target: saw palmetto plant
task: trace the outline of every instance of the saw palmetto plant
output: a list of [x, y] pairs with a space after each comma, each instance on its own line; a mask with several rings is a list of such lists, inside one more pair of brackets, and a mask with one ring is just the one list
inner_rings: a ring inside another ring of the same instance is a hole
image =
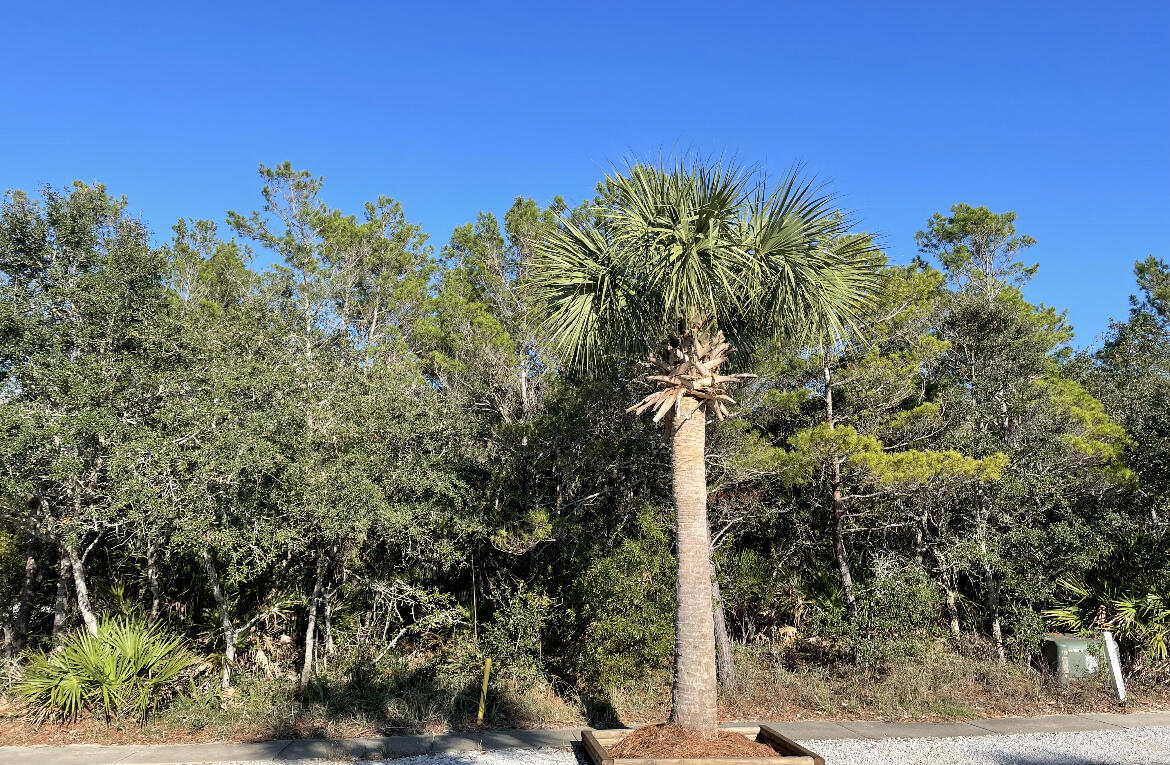
[[772, 188], [761, 176], [731, 163], [696, 160], [655, 165], [634, 163], [606, 178], [596, 205], [585, 213], [563, 218], [536, 245], [531, 287], [546, 338], [567, 364], [589, 370], [616, 359], [648, 359], [645, 380], [656, 389], [630, 409], [666, 423], [671, 441], [678, 559], [675, 677], [672, 720], [705, 735], [715, 734], [716, 686], [704, 461], [706, 416], [724, 419], [735, 402], [730, 389], [751, 374], [732, 371], [736, 346], [746, 352], [768, 343], [821, 341], [849, 331], [865, 306], [876, 275], [869, 238], [845, 236], [849, 225], [827, 194], [793, 170]]
[[174, 689], [175, 682], [197, 661], [184, 640], [167, 634], [159, 624], [149, 625], [135, 617], [114, 617], [102, 620], [95, 636], [82, 629], [69, 635], [58, 650], [34, 655], [15, 689], [17, 695], [24, 698], [39, 720], [54, 718], [72, 720], [85, 711], [101, 712], [108, 721], [125, 715], [143, 721]]
[[1065, 597], [1064, 603], [1044, 611], [1044, 615], [1055, 627], [1069, 632], [1088, 635], [1104, 628], [1115, 632], [1120, 643], [1146, 665], [1164, 667], [1170, 659], [1170, 603], [1157, 590], [1138, 588], [1122, 591], [1115, 587], [1102, 590], [1098, 590], [1083, 582], [1072, 578], [1062, 578], [1057, 582]]

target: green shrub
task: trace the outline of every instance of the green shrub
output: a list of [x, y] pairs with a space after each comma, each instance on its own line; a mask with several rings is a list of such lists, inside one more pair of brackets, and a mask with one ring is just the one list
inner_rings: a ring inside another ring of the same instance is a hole
[[875, 560], [871, 577], [864, 583], [859, 594], [859, 626], [855, 654], [862, 663], [873, 665], [896, 659], [915, 657], [921, 654], [940, 633], [939, 620], [941, 600], [938, 588], [924, 567], [892, 558]]
[[498, 670], [511, 670], [524, 674], [531, 674], [539, 669], [542, 650], [541, 637], [546, 625], [552, 614], [555, 602], [544, 592], [520, 588], [503, 595], [489, 623], [484, 625], [481, 650], [495, 662]]
[[809, 599], [811, 605], [808, 632], [849, 653], [857, 664], [874, 667], [896, 660], [918, 656], [941, 634], [940, 625], [941, 599], [937, 587], [928, 573], [921, 566], [891, 557], [876, 560], [866, 578], [858, 583], [855, 590], [858, 608], [858, 618], [853, 624], [848, 620], [841, 586], [826, 569], [812, 580]]
[[180, 676], [197, 661], [182, 639], [167, 635], [159, 625], [149, 626], [139, 618], [121, 616], [101, 620], [96, 637], [84, 629], [69, 634], [58, 651], [34, 654], [15, 690], [17, 695], [24, 698], [39, 720], [55, 717], [73, 720], [84, 711], [101, 711], [108, 720], [116, 717], [131, 716], [141, 721], [175, 693]]
[[1003, 610], [1002, 621], [1005, 634], [1005, 650], [1008, 658], [1026, 664], [1040, 656], [1042, 638], [1047, 631], [1042, 616], [1029, 603], [1011, 600]]
[[667, 529], [647, 511], [639, 519], [636, 534], [621, 541], [603, 557], [595, 561], [577, 582], [579, 613], [583, 620], [582, 659], [585, 671], [605, 687], [641, 680], [657, 670], [669, 669], [674, 647], [674, 607], [675, 565]]

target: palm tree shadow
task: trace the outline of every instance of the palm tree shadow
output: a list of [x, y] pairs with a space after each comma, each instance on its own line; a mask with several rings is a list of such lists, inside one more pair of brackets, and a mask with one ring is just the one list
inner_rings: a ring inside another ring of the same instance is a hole
[[[330, 735], [330, 722], [364, 720], [378, 735], [417, 733], [438, 726], [453, 730], [475, 729], [481, 682], [475, 678], [456, 686], [440, 677], [435, 667], [425, 667], [392, 675], [362, 668], [341, 677], [316, 676], [300, 696], [296, 713], [272, 726], [269, 735], [284, 738], [324, 737]], [[608, 690], [582, 692], [580, 699], [581, 710], [587, 725], [593, 728], [625, 727]], [[524, 719], [526, 710], [509, 695], [488, 699], [488, 727], [500, 726], [509, 727]]]
[[[626, 728], [621, 719], [613, 702], [612, 694], [606, 689], [581, 693], [581, 705], [588, 726], [595, 729]], [[593, 762], [584, 749], [580, 742], [573, 742], [572, 751], [578, 765], [592, 765]]]
[[317, 676], [300, 695], [300, 703], [296, 714], [273, 727], [274, 736], [293, 738], [329, 736], [327, 724], [334, 721], [365, 720], [381, 735], [423, 732], [429, 726], [442, 724], [451, 730], [467, 729], [474, 724], [479, 693], [478, 683], [470, 681], [459, 687], [441, 681], [434, 668], [423, 669], [391, 675], [372, 671], [356, 671], [343, 678]]
[[[1052, 765], [1056, 763], [1063, 765], [1122, 765], [1120, 761], [1103, 757], [1059, 756], [1059, 759], [1054, 759], [1054, 755], [1046, 753], [1042, 754], [1018, 754], [1005, 753], [996, 755], [997, 761], [1002, 765]], [[1157, 765], [1153, 760], [1149, 765]]]
[[571, 750], [578, 765], [593, 765], [592, 761], [589, 757], [584, 748], [580, 742], [573, 742], [571, 746]]
[[625, 727], [614, 705], [612, 696], [608, 690], [583, 693], [581, 698], [584, 715], [589, 726], [596, 729], [615, 728], [621, 728]]

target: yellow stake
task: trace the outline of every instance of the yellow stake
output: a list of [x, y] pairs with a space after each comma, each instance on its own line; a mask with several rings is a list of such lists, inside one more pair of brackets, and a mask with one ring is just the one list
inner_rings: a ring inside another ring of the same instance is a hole
[[478, 725], [482, 726], [485, 712], [486, 697], [492, 661], [489, 656], [485, 661], [484, 677], [478, 711]]

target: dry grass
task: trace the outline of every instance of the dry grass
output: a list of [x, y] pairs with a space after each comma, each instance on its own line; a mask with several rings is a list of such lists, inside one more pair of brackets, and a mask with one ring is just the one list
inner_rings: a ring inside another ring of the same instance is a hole
[[[849, 665], [826, 666], [779, 651], [744, 649], [738, 657], [738, 688], [721, 694], [720, 711], [724, 720], [872, 719], [941, 721], [986, 717], [1170, 708], [1170, 683], [1132, 682], [1128, 702], [1120, 705], [1104, 673], [1061, 690], [1046, 674], [943, 650], [880, 670], [860, 670]], [[228, 697], [209, 696], [186, 699], [145, 725], [124, 724], [109, 727], [100, 719], [84, 719], [69, 725], [32, 725], [19, 705], [0, 697], [0, 745], [91, 743], [189, 743], [209, 741], [249, 741], [280, 738], [380, 735], [422, 731], [433, 732], [474, 728], [478, 688], [456, 693], [426, 683], [358, 684], [341, 687], [324, 686], [315, 693], [298, 698], [291, 686], [242, 682], [241, 687]], [[670, 677], [661, 674], [639, 684], [603, 691], [555, 687], [544, 679], [500, 682], [489, 697], [487, 727], [566, 727], [590, 724], [601, 727], [666, 720], [669, 714]]]
[[[826, 666], [799, 660], [789, 653], [747, 649], [737, 657], [738, 687], [721, 693], [720, 712], [724, 720], [860, 719], [941, 721], [994, 717], [1170, 708], [1170, 684], [1138, 681], [1132, 683], [1126, 704], [1120, 704], [1104, 672], [1062, 690], [1048, 674], [1013, 665], [1001, 666], [996, 661], [960, 655], [946, 649], [877, 670], [860, 669], [849, 665]], [[609, 696], [622, 722], [646, 722], [665, 719], [669, 711], [669, 684], [661, 682], [613, 691]]]

